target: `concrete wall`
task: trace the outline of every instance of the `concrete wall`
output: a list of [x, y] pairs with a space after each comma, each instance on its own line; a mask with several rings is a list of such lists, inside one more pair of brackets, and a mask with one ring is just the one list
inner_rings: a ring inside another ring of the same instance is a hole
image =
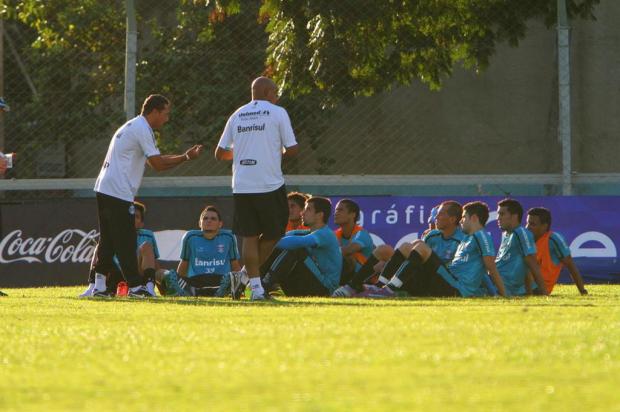
[[[321, 141], [320, 148], [304, 161], [316, 166], [320, 157], [334, 159], [328, 171], [332, 173], [357, 174], [554, 173], [561, 173], [561, 147], [557, 138], [557, 67], [556, 32], [554, 28], [548, 29], [540, 22], [532, 22], [527, 36], [517, 48], [501, 45], [487, 70], [479, 74], [458, 68], [440, 91], [430, 91], [425, 85], [416, 84], [374, 97], [361, 99], [338, 112]], [[581, 172], [620, 172], [620, 166], [616, 158], [620, 148], [620, 117], [618, 113], [620, 98], [620, 1], [603, 0], [595, 11], [598, 21], [573, 21], [571, 52], [573, 88], [572, 93], [573, 108], [574, 170]]]

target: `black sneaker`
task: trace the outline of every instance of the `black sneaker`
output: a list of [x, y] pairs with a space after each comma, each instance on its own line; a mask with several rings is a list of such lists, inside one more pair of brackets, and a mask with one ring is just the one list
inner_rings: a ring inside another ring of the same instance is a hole
[[133, 298], [153, 298], [156, 296], [152, 294], [151, 294], [147, 288], [143, 285], [142, 285], [137, 288], [131, 288], [128, 293], [128, 297]]
[[0, 292], [0, 296], [9, 296], [7, 294], [1, 291]]
[[94, 289], [92, 293], [91, 297], [96, 298], [112, 298], [116, 295], [107, 290], [101, 291]]
[[244, 292], [246, 287], [246, 283], [244, 283], [244, 277], [247, 277], [247, 273], [243, 268], [242, 271], [236, 272], [229, 272], [230, 286], [231, 296], [233, 300], [239, 300]]

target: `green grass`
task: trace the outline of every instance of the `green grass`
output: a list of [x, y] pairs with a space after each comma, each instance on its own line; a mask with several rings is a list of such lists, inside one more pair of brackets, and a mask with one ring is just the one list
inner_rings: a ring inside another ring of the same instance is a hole
[[445, 410], [508, 411], [620, 411], [620, 286], [589, 286], [590, 296], [580, 297], [573, 286], [561, 286], [552, 297], [505, 300], [489, 299], [391, 300], [280, 299], [276, 302], [234, 302], [227, 299], [162, 299], [147, 301], [76, 299], [81, 288], [4, 289], [11, 296], [0, 299], [0, 411], [43, 410], [111, 410], [178, 411], [187, 410], [378, 411]]

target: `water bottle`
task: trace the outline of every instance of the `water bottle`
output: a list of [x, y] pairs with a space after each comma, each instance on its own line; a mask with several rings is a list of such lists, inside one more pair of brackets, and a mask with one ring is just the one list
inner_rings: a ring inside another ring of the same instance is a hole
[[116, 296], [119, 297], [126, 297], [128, 294], [128, 285], [126, 282], [122, 281], [118, 283], [117, 287]]

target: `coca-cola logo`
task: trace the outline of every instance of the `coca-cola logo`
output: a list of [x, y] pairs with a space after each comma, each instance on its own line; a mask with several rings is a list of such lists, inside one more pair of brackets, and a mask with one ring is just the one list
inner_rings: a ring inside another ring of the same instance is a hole
[[59, 233], [54, 237], [44, 237], [36, 238], [28, 237], [23, 239], [22, 230], [14, 230], [4, 237], [0, 243], [0, 263], [4, 264], [9, 263], [23, 262], [30, 263], [89, 263], [94, 252], [99, 234], [95, 229], [88, 232], [77, 229], [66, 229]]

